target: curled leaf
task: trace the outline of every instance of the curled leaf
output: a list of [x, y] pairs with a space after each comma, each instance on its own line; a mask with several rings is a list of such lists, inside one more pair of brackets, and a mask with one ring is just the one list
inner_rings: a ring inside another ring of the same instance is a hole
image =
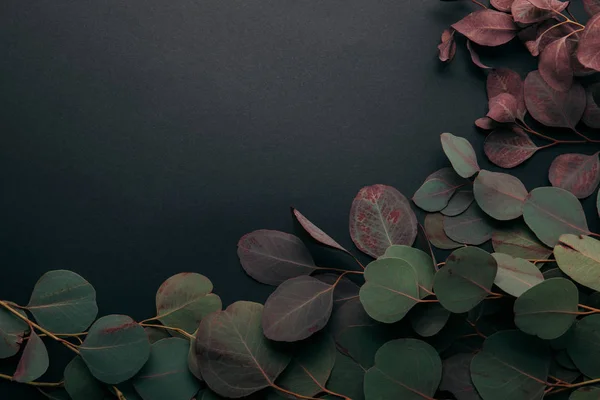
[[457, 189], [469, 183], [466, 179], [459, 177], [452, 168], [447, 167], [439, 170], [428, 176], [425, 181], [415, 193], [412, 199], [417, 206], [426, 211], [433, 212], [439, 211], [445, 208]]
[[600, 182], [600, 162], [598, 158], [598, 152], [592, 155], [576, 154], [563, 154], [554, 159], [549, 170], [549, 179], [553, 186], [567, 190], [575, 195], [577, 198], [582, 199], [591, 195], [595, 190]]
[[476, 11], [468, 15], [463, 19], [452, 25], [455, 30], [462, 34], [475, 43], [486, 46], [498, 46], [507, 43], [515, 37], [518, 29], [511, 16], [501, 12], [488, 9]]
[[484, 143], [484, 151], [489, 160], [493, 163], [503, 168], [512, 168], [522, 163], [531, 157], [539, 148], [531, 140], [527, 134], [521, 131], [517, 131], [506, 128], [500, 128], [488, 135]]
[[467, 39], [466, 46], [470, 54], [472, 62], [477, 66], [483, 69], [490, 69], [492, 68], [484, 64], [481, 60], [479, 55], [475, 50], [471, 41]]
[[588, 21], [586, 25], [578, 47], [577, 56], [578, 60], [585, 67], [600, 71], [600, 15], [596, 14]]
[[456, 51], [456, 43], [454, 37], [455, 30], [450, 28], [443, 30], [441, 38], [441, 42], [438, 46], [439, 54], [439, 59], [443, 62], [447, 62], [452, 61], [455, 55]]
[[517, 100], [510, 94], [506, 93], [502, 93], [497, 96], [489, 100], [488, 107], [489, 105], [489, 110], [486, 116], [499, 123], [513, 123], [518, 117]]
[[296, 209], [292, 207], [292, 212], [297, 220], [310, 236], [318, 242], [322, 244], [336, 249], [344, 252], [350, 255], [350, 252], [344, 248], [332, 238], [319, 228], [315, 225]]
[[512, 70], [507, 68], [497, 68], [490, 72], [487, 77], [486, 84], [488, 99], [491, 99], [505, 93], [512, 95], [517, 100], [517, 115], [519, 119], [523, 119], [527, 111], [525, 106], [524, 97], [523, 82], [519, 74]]
[[464, 178], [469, 178], [480, 170], [474, 150], [470, 143], [464, 138], [456, 136], [450, 133], [441, 133], [441, 141], [444, 152], [450, 161], [457, 174]]
[[492, 130], [501, 125], [499, 124], [490, 118], [486, 116], [486, 117], [479, 118], [474, 122], [477, 127], [484, 130]]

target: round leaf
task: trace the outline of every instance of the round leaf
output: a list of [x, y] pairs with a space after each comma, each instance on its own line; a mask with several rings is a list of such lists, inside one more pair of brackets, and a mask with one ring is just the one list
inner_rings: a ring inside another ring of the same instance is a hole
[[488, 104], [489, 110], [486, 116], [499, 123], [513, 123], [518, 117], [518, 104], [516, 98], [510, 94], [506, 93], [502, 93], [497, 96], [490, 99]]
[[375, 258], [381, 256], [389, 246], [395, 244], [412, 245], [417, 235], [417, 220], [406, 197], [392, 187], [383, 185], [373, 185], [361, 189], [352, 203], [350, 214], [350, 234], [353, 241], [360, 250]]
[[563, 234], [589, 234], [586, 218], [581, 205], [575, 196], [569, 192], [563, 189], [551, 187], [541, 187], [532, 190], [526, 200], [523, 210], [523, 216], [526, 223], [541, 241], [548, 246], [553, 247], [557, 244], [559, 237]]
[[421, 250], [412, 247], [401, 245], [393, 245], [388, 248], [382, 257], [383, 258], [397, 258], [406, 261], [414, 270], [417, 276], [417, 282], [419, 286], [419, 297], [424, 298], [431, 294], [433, 284], [433, 280], [435, 272], [431, 256]]
[[600, 241], [586, 236], [580, 236], [569, 234], [560, 237], [560, 240], [554, 250], [556, 260], [560, 269], [572, 279], [578, 283], [596, 291], [600, 291]]
[[562, 278], [551, 278], [531, 288], [521, 295], [514, 303], [515, 323], [518, 328], [524, 332], [547, 340], [558, 338], [568, 330], [577, 316], [579, 296], [576, 286], [569, 280]]
[[443, 133], [441, 136], [441, 141], [444, 152], [450, 161], [457, 174], [464, 178], [468, 178], [478, 172], [480, 168], [479, 168], [474, 150], [470, 143], [464, 138], [455, 136], [450, 133]]
[[491, 172], [482, 169], [475, 179], [473, 189], [475, 199], [482, 210], [492, 217], [498, 220], [509, 220], [517, 218], [522, 215], [524, 202], [527, 195], [527, 191], [525, 187], [519, 179], [507, 174]]
[[590, 19], [586, 24], [585, 29], [579, 43], [577, 54], [577, 60], [586, 67], [600, 72], [600, 14], [597, 14]]
[[107, 396], [105, 391], [103, 385], [94, 378], [80, 356], [76, 356], [67, 366], [64, 372], [64, 385], [67, 392], [72, 400], [105, 400]]
[[332, 311], [334, 286], [325, 283], [313, 277], [307, 276], [301, 276], [286, 281], [277, 288], [266, 301], [262, 315], [262, 325], [265, 336], [271, 340], [292, 342], [307, 338], [324, 327], [327, 323]]
[[428, 239], [433, 246], [442, 249], [454, 249], [462, 246], [462, 244], [454, 241], [447, 236], [444, 230], [444, 221], [446, 217], [438, 212], [433, 214], [427, 214], [424, 223], [424, 228]]
[[189, 342], [183, 339], [177, 338], [168, 338], [157, 342], [152, 345], [149, 358], [147, 362], [133, 381], [134, 387], [144, 400], [162, 400], [167, 398], [171, 400], [188, 400], [199, 391], [200, 384], [190, 372], [187, 365], [187, 357], [190, 346]]
[[446, 207], [450, 199], [457, 189], [468, 183], [468, 181], [458, 176], [452, 168], [443, 168], [428, 176], [425, 181], [415, 193], [412, 199], [417, 206], [426, 211], [433, 212], [439, 211]]
[[497, 262], [488, 252], [475, 247], [464, 247], [454, 251], [448, 258], [445, 265], [436, 274], [434, 282], [434, 290], [442, 306], [453, 313], [460, 313], [469, 311], [482, 301], [490, 293], [497, 271]]
[[406, 260], [395, 258], [382, 258], [369, 264], [365, 270], [364, 276], [366, 283], [360, 288], [360, 300], [369, 316], [378, 321], [386, 323], [392, 323], [401, 320], [415, 304], [419, 302], [419, 290], [417, 282], [417, 276], [412, 266]]
[[[25, 334], [29, 329], [29, 326], [22, 320], [3, 307], [0, 307], [0, 359], [11, 357], [15, 355], [19, 350]], [[26, 318], [26, 315], [23, 311], [19, 310], [17, 311]]]
[[441, 212], [444, 216], [455, 216], [460, 214], [466, 210], [470, 206], [474, 199], [474, 196], [472, 190], [462, 190], [455, 193], [450, 200], [448, 204]]
[[471, 377], [474, 385], [483, 399], [488, 400], [526, 400], [539, 399], [543, 397], [551, 360], [550, 352], [547, 346], [540, 340], [517, 331], [501, 331], [488, 337], [484, 342], [482, 351], [476, 354], [471, 363]]
[[79, 275], [73, 272], [65, 270], [56, 270], [45, 273], [37, 282], [32, 293], [27, 309], [32, 313], [39, 325], [52, 332], [63, 333], [76, 333], [85, 331], [96, 318], [98, 310], [96, 302], [96, 293], [92, 285]]
[[493, 253], [492, 255], [495, 259], [498, 265], [498, 271], [494, 283], [500, 288], [510, 295], [517, 297], [521, 296], [522, 294], [536, 285], [544, 281], [543, 273], [532, 263], [520, 258], [514, 258], [509, 255], [501, 253]]
[[308, 275], [317, 269], [307, 248], [298, 237], [282, 232], [270, 230], [257, 230], [242, 237], [238, 243], [238, 257], [246, 273], [261, 283], [273, 285], [278, 285], [288, 279], [303, 275]]
[[120, 315], [108, 315], [97, 320], [90, 328], [87, 336], [80, 348], [80, 354], [94, 377], [103, 382], [110, 384], [118, 384], [131, 378], [139, 371], [148, 359], [150, 352], [150, 345], [147, 334], [142, 327], [128, 316]]
[[476, 11], [468, 15], [463, 19], [452, 25], [452, 28], [464, 35], [470, 40], [478, 44], [485, 46], [498, 46], [507, 43], [515, 37], [518, 30], [517, 26], [510, 15], [490, 9], [486, 9]]
[[519, 165], [531, 157], [540, 148], [534, 144], [526, 133], [503, 127], [492, 131], [487, 137], [484, 143], [484, 151], [489, 160], [496, 165], [505, 168], [512, 168]]
[[165, 325], [182, 329], [192, 334], [197, 328], [202, 318], [212, 312], [220, 310], [222, 306], [220, 297], [211, 293], [213, 286], [210, 280], [204, 276], [196, 273], [180, 273], [169, 278], [159, 287], [156, 297], [157, 319]]
[[272, 385], [275, 380], [287, 366], [290, 360], [289, 355], [277, 351], [272, 343], [263, 335], [261, 323], [263, 310], [263, 306], [256, 303], [239, 301], [229, 306], [226, 310], [213, 313], [203, 319], [198, 330], [196, 341], [196, 348], [199, 366], [205, 381], [211, 390], [224, 397], [235, 398], [246, 396]]
[[24, 383], [32, 382], [40, 377], [47, 371], [49, 364], [49, 359], [46, 347], [40, 337], [32, 330], [25, 346], [24, 350], [13, 377], [13, 381]]
[[492, 243], [494, 251], [525, 259], [547, 259], [552, 254], [552, 250], [545, 247], [525, 225], [521, 224], [512, 224], [511, 226], [503, 229], [494, 231], [492, 238]]
[[426, 303], [418, 305], [410, 315], [410, 321], [412, 327], [416, 333], [423, 337], [429, 337], [437, 334], [446, 324], [450, 316], [450, 312], [444, 308], [438, 303]]
[[443, 222], [444, 231], [448, 237], [456, 242], [473, 245], [480, 245], [491, 239], [493, 231], [493, 227], [490, 223], [489, 218], [480, 208], [477, 204], [473, 203], [464, 213], [454, 217], [444, 217]]
[[[487, 77], [486, 84], [488, 99], [488, 101], [502, 94], [506, 93], [512, 95], [517, 100], [518, 118], [522, 120], [526, 114], [526, 110], [524, 101], [523, 82], [519, 74], [512, 70], [507, 68], [497, 68], [490, 72]], [[509, 10], [505, 10], [510, 12], [510, 5], [507, 4]], [[499, 0], [506, 3], [508, 1], [506, 0]], [[513, 0], [508, 0], [512, 4]]]
[[338, 282], [334, 289], [333, 295], [334, 307], [340, 306], [349, 300], [358, 298], [360, 287], [355, 283], [346, 277], [339, 278], [339, 274], [329, 273], [324, 274], [319, 274], [314, 277], [327, 284], [332, 285]]
[[598, 361], [600, 358], [600, 314], [597, 314], [584, 317], [574, 325], [574, 329], [572, 333], [569, 337], [567, 348], [568, 353], [574, 363], [581, 372], [585, 375], [595, 379], [600, 377], [600, 364]]
[[563, 154], [554, 159], [549, 170], [549, 179], [552, 185], [566, 190], [574, 194], [577, 198], [582, 199], [591, 195], [597, 187], [600, 181], [600, 162], [598, 158], [598, 152], [592, 155], [576, 154]]
[[442, 371], [442, 363], [436, 350], [430, 345], [422, 341], [413, 339], [398, 339], [387, 343], [379, 349], [375, 357], [375, 366], [367, 371], [364, 383], [365, 397], [369, 399], [388, 400], [420, 400], [432, 398], [440, 383]]

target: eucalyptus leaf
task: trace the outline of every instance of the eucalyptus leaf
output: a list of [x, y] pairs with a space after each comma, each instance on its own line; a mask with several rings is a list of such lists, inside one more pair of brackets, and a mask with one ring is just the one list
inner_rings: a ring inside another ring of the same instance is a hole
[[444, 231], [448, 237], [456, 242], [473, 245], [480, 245], [491, 239], [494, 229], [489, 220], [489, 217], [480, 208], [476, 203], [472, 203], [466, 211], [459, 215], [454, 217], [444, 217], [443, 222]]
[[365, 369], [349, 357], [344, 355], [336, 351], [335, 364], [328, 381], [326, 387], [333, 392], [342, 394], [353, 400], [364, 400], [364, 381]]
[[446, 216], [454, 216], [458, 215], [462, 213], [470, 206], [474, 199], [474, 195], [472, 190], [459, 190], [453, 195], [445, 208], [441, 210], [441, 213]]
[[[18, 353], [25, 333], [29, 331], [29, 327], [25, 321], [19, 318], [11, 312], [0, 306], [0, 359], [11, 357]], [[26, 313], [21, 310], [17, 310], [22, 316], [26, 317]]]
[[457, 400], [481, 400], [481, 398], [475, 389], [471, 380], [470, 367], [474, 354], [460, 353], [443, 360], [443, 370], [440, 388], [442, 390], [450, 392], [455, 396]]
[[24, 383], [32, 382], [42, 376], [48, 368], [49, 364], [49, 358], [47, 350], [41, 338], [32, 330], [28, 339], [13, 377], [13, 381]]
[[516, 258], [502, 253], [493, 253], [492, 255], [495, 259], [498, 265], [498, 271], [494, 283], [500, 288], [510, 295], [517, 297], [521, 296], [522, 294], [536, 285], [544, 281], [544, 277], [540, 270], [532, 263], [520, 258]]
[[576, 282], [592, 289], [596, 291], [600, 291], [600, 241], [586, 236], [579, 236], [571, 234], [560, 236], [560, 239], [554, 250], [555, 257], [558, 265], [563, 272]]
[[101, 383], [93, 377], [91, 373], [83, 360], [79, 355], [71, 360], [65, 369], [64, 374], [64, 386], [69, 395], [72, 400], [104, 400], [107, 396], [106, 391]]
[[462, 246], [462, 244], [454, 241], [447, 236], [444, 230], [444, 221], [447, 217], [439, 213], [426, 214], [424, 224], [424, 228], [428, 239], [432, 245], [440, 249], [455, 249]]
[[509, 220], [517, 218], [521, 216], [523, 212], [523, 204], [528, 193], [525, 187], [519, 179], [511, 175], [481, 170], [475, 179], [473, 187], [473, 192], [477, 203], [481, 209], [493, 218], [499, 220]]
[[444, 152], [450, 161], [454, 169], [458, 175], [464, 178], [469, 178], [480, 170], [477, 160], [474, 149], [468, 141], [462, 137], [458, 137], [450, 133], [443, 133], [441, 136], [441, 141]]
[[597, 361], [600, 360], [600, 314], [596, 314], [587, 316], [577, 322], [574, 326], [573, 332], [568, 338], [567, 351], [572, 360], [579, 370], [585, 375], [595, 379], [600, 377], [600, 363]]
[[429, 337], [437, 334], [444, 328], [449, 318], [451, 313], [438, 303], [425, 303], [417, 306], [409, 316], [411, 325], [416, 333], [423, 337]]
[[492, 238], [492, 244], [495, 251], [499, 253], [503, 253], [511, 256], [526, 259], [546, 259], [552, 254], [552, 250], [543, 245], [525, 224], [511, 224], [511, 226], [500, 229], [496, 229], [493, 233]]
[[436, 212], [442, 210], [448, 205], [449, 201], [457, 189], [469, 183], [466, 179], [462, 178], [451, 168], [447, 167], [439, 170], [428, 176], [422, 185], [415, 193], [412, 199], [415, 204], [422, 209], [429, 212]]
[[585, 387], [579, 388], [573, 392], [569, 398], [569, 400], [596, 400], [600, 398], [600, 387], [590, 386], [592, 387]]
[[419, 287], [419, 295], [421, 299], [431, 294], [433, 283], [434, 273], [435, 275], [434, 263], [430, 255], [421, 250], [412, 247], [401, 245], [392, 245], [387, 249], [381, 258], [396, 258], [401, 259], [409, 263], [411, 267], [415, 270]]

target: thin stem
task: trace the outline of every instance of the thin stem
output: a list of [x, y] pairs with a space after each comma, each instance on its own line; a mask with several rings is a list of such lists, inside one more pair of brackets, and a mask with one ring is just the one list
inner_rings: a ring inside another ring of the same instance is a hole
[[2, 306], [19, 318], [26, 322], [30, 327], [35, 328], [40, 331], [44, 333], [48, 336], [57, 341], [60, 342], [68, 348], [78, 354], [80, 353], [76, 346], [66, 340], [60, 338], [55, 335], [37, 324], [26, 317], [22, 315], [6, 302], [4, 301], [0, 301], [0, 305]]
[[364, 271], [365, 267], [360, 261], [357, 257], [349, 253], [358, 264]]
[[560, 12], [559, 12], [555, 10], [549, 10], [551, 11], [558, 15], [563, 17], [567, 21], [579, 26], [582, 28], [585, 28], [585, 25], [583, 25], [575, 21], [570, 19], [566, 16]]
[[[569, 383], [556, 377], [551, 375], [548, 375], [548, 377], [552, 379], [558, 383], [568, 384]], [[552, 389], [551, 387], [550, 389]]]
[[567, 7], [566, 11], [570, 17], [574, 22], [578, 23], [577, 19], [576, 18], [571, 12], [568, 7]]
[[121, 400], [127, 400], [123, 393], [115, 386], [112, 386], [112, 388], [117, 396], [118, 399]]
[[484, 4], [476, 0], [471, 0], [472, 2], [473, 3], [483, 8], [483, 9], [487, 9], [488, 7], [484, 5]]
[[[600, 143], [600, 140], [597, 140], [591, 139], [586, 136], [578, 131], [577, 131], [574, 127], [570, 129], [576, 134], [584, 139], [588, 142], [593, 143]], [[566, 36], [570, 36], [571, 34], [579, 32], [580, 31], [575, 31]]]
[[318, 270], [332, 271], [339, 272], [343, 274], [364, 274], [364, 272], [362, 271], [351, 271], [342, 269], [326, 267], [317, 267]]
[[[60, 387], [64, 384], [64, 380], [59, 382], [22, 382], [24, 383], [32, 386], [45, 387]], [[11, 381], [13, 380], [13, 376], [2, 374], [0, 374], [0, 378], [3, 379]]]
[[[589, 141], [587, 140], [563, 140], [555, 139], [553, 138], [538, 132], [534, 130], [530, 127], [523, 121], [519, 121], [522, 123], [520, 124], [516, 124], [518, 125], [523, 129], [528, 132], [544, 139], [552, 142], [552, 145], [561, 144], [579, 144], [586, 143]], [[547, 146], [545, 147], [549, 147], [551, 146]]]
[[195, 337], [184, 330], [179, 328], [162, 325], [156, 324], [150, 324], [142, 322], [140, 322], [139, 325], [145, 327], [149, 327], [162, 329], [171, 330], [179, 333], [185, 336], [189, 339], [195, 339]]
[[275, 388], [274, 389], [286, 394], [293, 396], [300, 399], [311, 400], [320, 400], [317, 398], [306, 396], [296, 393], [289, 391], [273, 383], [271, 383], [271, 387]]
[[589, 313], [600, 313], [600, 309], [595, 308], [581, 304], [578, 304], [578, 307], [588, 310], [589, 310]]
[[420, 303], [439, 303], [439, 300], [437, 299], [431, 299], [427, 300], [419, 300]]
[[600, 383], [600, 378], [596, 378], [591, 380], [579, 382], [580, 383], [567, 383], [563, 384], [559, 383], [554, 384], [550, 384], [548, 385], [554, 387], [569, 388], [574, 388], [588, 385], [598, 383]]
[[556, 262], [556, 260], [554, 259], [528, 259], [526, 260], [532, 263], [541, 263], [552, 262]]
[[446, 262], [439, 262], [441, 263], [437, 263], [437, 265], [438, 267], [442, 266], [446, 264]]
[[438, 266], [435, 262], [435, 258], [431, 243], [424, 227], [422, 224], [418, 223], [418, 225], [422, 232], [426, 242], [427, 242], [431, 258], [434, 265], [434, 268], [436, 271], [439, 270]]
[[352, 399], [346, 396], [332, 391], [324, 387], [313, 375], [309, 370], [305, 368], [302, 364], [298, 363], [300, 366], [304, 371], [311, 379], [321, 390], [321, 391], [334, 396], [339, 397], [345, 400], [352, 400]]
[[156, 321], [157, 319], [157, 317], [154, 317], [150, 318], [140, 321], [139, 324], [142, 325], [148, 322], [152, 321]]

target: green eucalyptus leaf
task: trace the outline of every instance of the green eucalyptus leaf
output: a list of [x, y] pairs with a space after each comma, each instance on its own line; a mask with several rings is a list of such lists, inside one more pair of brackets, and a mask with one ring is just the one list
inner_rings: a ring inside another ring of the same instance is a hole
[[520, 180], [512, 175], [481, 170], [474, 181], [473, 188], [474, 197], [481, 209], [493, 218], [499, 220], [511, 220], [520, 217], [523, 212], [523, 204], [528, 193], [527, 190]]
[[577, 366], [574, 364], [571, 358], [566, 350], [559, 350], [555, 355], [555, 359], [558, 364], [564, 368], [571, 370], [578, 370]]
[[573, 194], [563, 189], [552, 187], [541, 187], [533, 190], [529, 193], [523, 208], [523, 216], [526, 223], [541, 241], [548, 246], [553, 247], [557, 244], [560, 236], [564, 234], [580, 234], [587, 235], [589, 232], [584, 212], [580, 202]]
[[448, 358], [443, 361], [443, 367], [442, 378], [440, 386], [440, 390], [448, 391], [454, 395], [457, 400], [481, 400], [481, 398], [477, 392], [471, 380], [470, 365], [475, 354], [459, 353]]
[[517, 297], [534, 286], [544, 281], [544, 277], [540, 270], [533, 264], [526, 260], [519, 258], [513, 258], [512, 256], [501, 253], [493, 253], [492, 255], [497, 262], [498, 270], [494, 283], [500, 288], [510, 295]]
[[107, 396], [106, 391], [101, 383], [94, 378], [83, 360], [79, 355], [71, 360], [65, 369], [64, 374], [64, 384], [65, 388], [72, 400], [104, 400]]
[[540, 283], [523, 293], [514, 303], [515, 323], [519, 329], [526, 333], [538, 336], [543, 339], [555, 339], [566, 333], [575, 320], [578, 312], [578, 294], [577, 287], [569, 280], [562, 278], [553, 278]]
[[133, 380], [133, 384], [136, 390], [144, 400], [161, 400], [167, 398], [171, 400], [189, 400], [200, 389], [200, 384], [191, 373], [188, 368], [187, 362], [187, 358], [190, 346], [189, 342], [183, 339], [177, 338], [171, 338], [158, 341], [152, 345], [149, 358], [147, 362]]
[[41, 338], [32, 330], [25, 346], [24, 350], [13, 377], [13, 381], [24, 383], [32, 382], [40, 377], [47, 371], [49, 364], [49, 359], [47, 350]]
[[560, 380], [571, 383], [580, 377], [581, 373], [577, 370], [570, 370], [560, 365], [556, 360], [556, 358], [554, 358], [551, 363], [550, 369], [549, 371], [549, 375]]
[[[29, 331], [29, 327], [25, 321], [19, 318], [11, 312], [0, 306], [0, 359], [11, 357], [18, 353], [25, 333]], [[21, 310], [17, 310], [18, 313], [26, 317], [26, 313]]]
[[596, 400], [600, 399], [600, 387], [594, 386], [585, 387], [579, 388], [573, 392], [569, 398], [569, 400]]
[[462, 137], [458, 137], [449, 133], [443, 133], [441, 136], [441, 141], [444, 152], [450, 161], [457, 174], [464, 178], [469, 178], [480, 170], [477, 161], [474, 149], [468, 141]]
[[189, 333], [194, 333], [203, 317], [215, 311], [221, 310], [222, 306], [221, 299], [216, 295], [212, 293], [213, 286], [210, 280], [201, 274], [193, 273], [181, 273], [171, 277], [164, 282], [159, 288], [156, 295], [157, 320], [165, 325], [182, 329]]
[[336, 352], [335, 363], [332, 371], [326, 386], [326, 388], [336, 393], [342, 394], [353, 400], [364, 400], [364, 381], [365, 369], [349, 357], [346, 356], [339, 352]]
[[561, 235], [558, 243], [555, 247], [554, 252], [557, 263], [560, 269], [572, 279], [580, 284], [590, 288], [596, 291], [600, 291], [600, 241], [586, 236], [579, 236], [571, 234]]
[[512, 223], [511, 225], [494, 231], [492, 237], [492, 244], [495, 252], [507, 254], [511, 256], [526, 259], [546, 259], [552, 254], [552, 250], [544, 246], [531, 231], [527, 226], [521, 223]]
[[498, 269], [496, 261], [490, 254], [483, 250], [475, 247], [464, 247], [454, 251], [448, 258], [445, 265], [436, 274], [434, 282], [434, 290], [442, 306], [448, 310], [455, 313], [467, 312], [481, 302], [490, 292]]
[[148, 337], [150, 344], [152, 344], [158, 341], [163, 339], [170, 338], [171, 336], [168, 332], [168, 330], [154, 327], [144, 327], [144, 329]]
[[457, 175], [452, 168], [443, 168], [428, 176], [422, 185], [415, 193], [412, 199], [415, 204], [422, 209], [429, 212], [436, 212], [442, 210], [447, 206], [450, 199], [457, 189], [469, 183], [469, 181]]
[[27, 308], [33, 315], [39, 325], [52, 332], [61, 333], [77, 333], [85, 331], [96, 318], [98, 310], [96, 302], [96, 293], [91, 284], [78, 274], [67, 270], [54, 270], [46, 273], [39, 279], [34, 288]]
[[90, 328], [87, 336], [80, 348], [80, 354], [94, 377], [102, 382], [110, 384], [117, 384], [132, 378], [143, 366], [149, 358], [150, 350], [150, 345], [147, 334], [142, 327], [128, 316], [120, 315], [108, 315], [97, 320]]
[[462, 244], [454, 241], [447, 236], [444, 230], [444, 221], [446, 217], [439, 213], [435, 213], [431, 214], [427, 214], [424, 223], [424, 228], [428, 239], [432, 245], [440, 249], [447, 249], [445, 250], [455, 249], [463, 246]]
[[442, 371], [442, 363], [437, 351], [430, 345], [422, 341], [414, 339], [398, 339], [387, 343], [379, 349], [375, 357], [375, 365], [365, 373], [364, 388], [366, 399], [391, 400], [418, 400], [429, 399], [433, 397], [440, 383]]
[[443, 329], [449, 318], [451, 313], [438, 303], [425, 303], [419, 305], [413, 309], [409, 316], [412, 327], [416, 333], [423, 337], [429, 337], [435, 335]]
[[372, 262], [367, 266], [364, 273], [365, 283], [360, 290], [360, 300], [369, 316], [378, 321], [386, 323], [393, 323], [401, 320], [419, 300], [419, 288], [417, 282], [417, 276], [412, 266], [406, 260], [395, 258], [383, 258]]
[[543, 398], [551, 360], [550, 352], [545, 343], [536, 338], [517, 331], [512, 330], [498, 332], [488, 337], [484, 342], [482, 351], [476, 354], [471, 363], [471, 377], [474, 385], [483, 399], [488, 400], [537, 400]]
[[454, 217], [444, 217], [443, 222], [444, 231], [451, 240], [461, 243], [472, 245], [480, 245], [491, 239], [494, 228], [490, 223], [490, 219], [480, 208], [476, 203], [472, 203], [466, 211], [461, 214]]
[[574, 363], [581, 372], [587, 376], [595, 379], [600, 377], [600, 341], [600, 314], [596, 314], [587, 316], [577, 322], [574, 326], [573, 332], [569, 337], [567, 348], [568, 353]]
[[[203, 381], [203, 378], [201, 374], [200, 366], [198, 362], [196, 347], [196, 340], [191, 338], [187, 360], [188, 364], [188, 367], [190, 371], [198, 380]], [[194, 336], [197, 337], [197, 332], [195, 332]]]
[[466, 210], [472, 203], [474, 199], [474, 195], [472, 190], [460, 190], [455, 193], [450, 200], [445, 208], [441, 210], [441, 214], [448, 216], [455, 216], [460, 214]]
[[381, 258], [396, 258], [401, 259], [409, 263], [411, 267], [415, 270], [419, 287], [419, 296], [421, 299], [426, 297], [431, 294], [435, 272], [433, 260], [430, 255], [421, 250], [411, 247], [403, 245], [393, 245], [389, 247]]
[[279, 352], [269, 340], [264, 337], [261, 324], [263, 309], [263, 305], [251, 302], [239, 301], [229, 306], [226, 310], [213, 313], [203, 319], [198, 330], [196, 342], [196, 349], [198, 361], [203, 378], [211, 390], [222, 396], [234, 398], [246, 396], [272, 385], [275, 380], [287, 366], [290, 360], [289, 355]]
[[52, 390], [48, 391], [38, 388], [38, 391], [44, 396], [49, 399], [54, 400], [73, 400], [68, 394], [66, 390], [62, 388]]

